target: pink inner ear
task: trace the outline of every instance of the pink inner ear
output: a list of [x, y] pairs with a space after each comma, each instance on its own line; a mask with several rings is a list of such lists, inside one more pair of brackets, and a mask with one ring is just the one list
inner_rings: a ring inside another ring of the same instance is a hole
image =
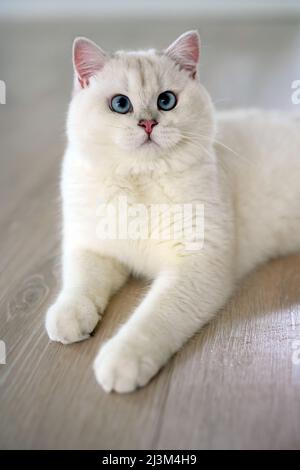
[[174, 42], [169, 46], [165, 52], [168, 56], [174, 60], [181, 67], [191, 73], [191, 74], [194, 79], [197, 69], [197, 65], [199, 60], [200, 50], [200, 42], [198, 32], [192, 31], [183, 34]]
[[73, 61], [75, 72], [77, 76], [81, 88], [88, 86], [89, 82], [89, 78], [102, 69], [107, 59], [107, 55], [96, 44], [89, 40], [84, 38], [79, 38], [75, 40], [73, 48]]
[[194, 35], [191, 35], [187, 37], [185, 47], [186, 45], [186, 51], [190, 57], [191, 60], [196, 64], [198, 63], [199, 57], [199, 41], [198, 36]]

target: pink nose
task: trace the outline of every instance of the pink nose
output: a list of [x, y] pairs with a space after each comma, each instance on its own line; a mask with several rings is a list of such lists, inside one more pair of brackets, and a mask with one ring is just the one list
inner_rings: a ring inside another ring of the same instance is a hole
[[159, 123], [155, 120], [152, 119], [148, 120], [140, 120], [138, 124], [140, 126], [144, 128], [145, 132], [149, 135], [152, 133], [153, 127], [157, 125]]

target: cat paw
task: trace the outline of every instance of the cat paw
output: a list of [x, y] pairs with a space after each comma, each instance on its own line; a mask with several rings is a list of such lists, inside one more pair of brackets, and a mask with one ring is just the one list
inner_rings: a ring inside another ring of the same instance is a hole
[[90, 334], [95, 328], [100, 318], [97, 312], [97, 309], [94, 303], [86, 296], [79, 296], [65, 297], [62, 295], [57, 300], [49, 309], [46, 316], [46, 329], [50, 339], [65, 344], [81, 341], [88, 338]]
[[151, 378], [156, 374], [160, 367], [149, 355], [135, 344], [130, 345], [124, 340], [117, 337], [110, 340], [103, 346], [94, 362], [94, 369], [97, 381], [107, 393], [114, 391], [121, 393], [127, 393], [133, 391], [137, 388], [146, 385]]

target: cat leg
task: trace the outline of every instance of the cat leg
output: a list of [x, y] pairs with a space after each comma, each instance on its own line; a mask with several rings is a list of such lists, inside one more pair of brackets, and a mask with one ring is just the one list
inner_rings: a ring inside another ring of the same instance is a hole
[[233, 290], [233, 277], [228, 268], [220, 263], [220, 259], [207, 259], [203, 258], [198, 266], [188, 266], [177, 271], [162, 273], [155, 281], [147, 296], [137, 308], [127, 323], [121, 328], [117, 334], [104, 345], [98, 354], [94, 363], [94, 368], [97, 380], [106, 391], [129, 392], [146, 384], [178, 349], [209, 320], [210, 320], [225, 303]]
[[63, 268], [63, 287], [56, 301], [49, 309], [46, 316], [46, 329], [51, 340], [61, 342], [65, 344], [80, 341], [86, 339], [95, 328], [112, 294], [118, 290], [126, 281], [128, 274], [127, 270], [115, 260], [103, 257], [91, 251], [79, 250], [68, 254], [64, 257]]

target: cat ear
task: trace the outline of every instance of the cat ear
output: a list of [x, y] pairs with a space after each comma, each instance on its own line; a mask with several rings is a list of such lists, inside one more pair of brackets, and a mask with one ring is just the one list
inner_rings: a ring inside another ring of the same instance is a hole
[[98, 46], [92, 41], [83, 37], [79, 37], [74, 40], [73, 47], [73, 63], [75, 74], [75, 88], [78, 88], [78, 84], [82, 88], [88, 87], [90, 77], [102, 69], [104, 65], [108, 59], [108, 55]]
[[193, 79], [195, 78], [197, 71], [197, 66], [199, 61], [200, 49], [200, 39], [199, 35], [197, 31], [188, 31], [175, 40], [164, 52], [168, 56], [172, 59], [183, 69], [189, 72]]

